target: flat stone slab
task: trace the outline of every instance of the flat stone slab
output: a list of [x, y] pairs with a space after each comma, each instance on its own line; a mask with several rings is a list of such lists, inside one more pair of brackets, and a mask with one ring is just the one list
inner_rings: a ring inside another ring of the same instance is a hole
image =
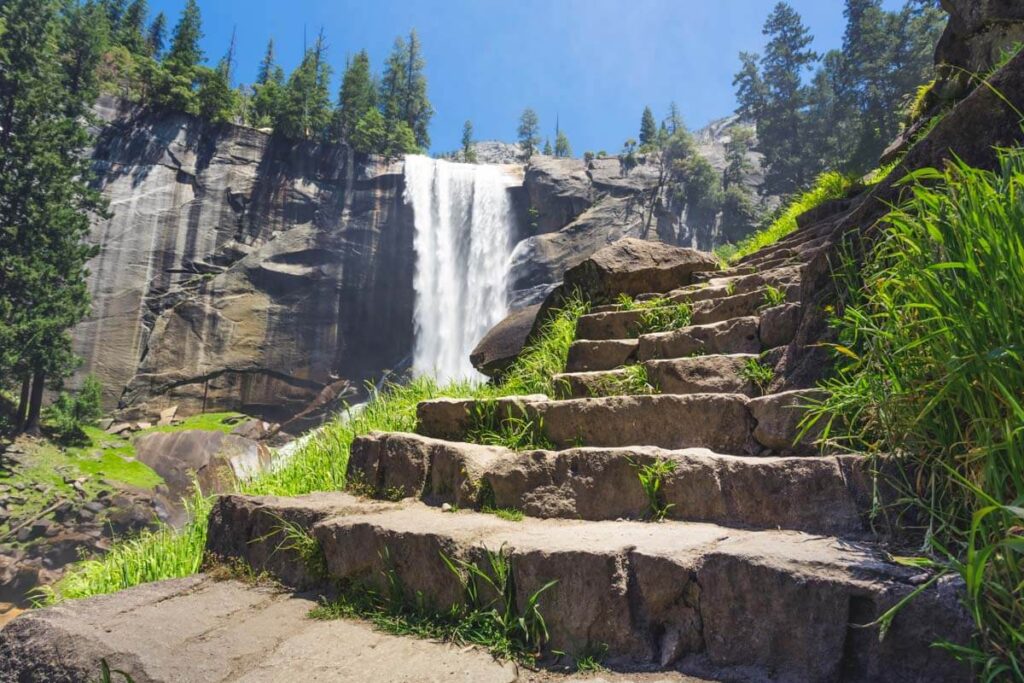
[[[741, 669], [752, 680], [832, 681], [967, 680], [967, 672], [928, 644], [947, 637], [959, 643], [969, 634], [970, 620], [956, 601], [960, 585], [941, 581], [917, 597], [895, 619], [886, 639], [879, 641], [877, 627], [853, 628], [875, 619], [920, 585], [920, 570], [887, 563], [882, 553], [870, 545], [796, 532], [739, 530], [708, 524], [673, 522], [590, 521], [526, 518], [518, 523], [470, 511], [448, 512], [409, 500], [365, 512], [323, 519], [308, 529], [323, 551], [330, 580], [344, 580], [386, 591], [398, 586], [408, 595], [443, 608], [464, 600], [464, 588], [445, 558], [489, 566], [487, 552], [504, 552], [513, 577], [516, 600], [521, 605], [550, 581], [558, 582], [541, 594], [538, 604], [550, 634], [549, 648], [573, 655], [598, 642], [607, 646], [610, 665], [685, 668], [692, 657], [717, 667]], [[238, 556], [260, 568], [252, 549], [280, 542], [278, 538], [252, 535], [251, 529], [260, 527], [242, 516], [276, 518], [284, 513], [277, 500], [222, 495], [216, 503], [210, 519], [210, 537], [237, 535]]]
[[45, 681], [49, 683], [77, 683], [100, 680], [101, 660], [129, 674], [136, 683], [261, 683], [269, 681], [313, 681], [351, 683], [448, 683], [512, 683], [519, 680], [515, 665], [498, 663], [487, 652], [377, 632], [367, 623], [349, 620], [317, 621], [306, 616], [317, 603], [313, 598], [276, 589], [246, 585], [233, 580], [219, 581], [200, 575], [189, 578], [148, 584], [112, 595], [71, 602], [23, 614], [0, 631], [0, 681]]
[[756, 354], [732, 354], [645, 361], [642, 365], [646, 371], [647, 383], [643, 387], [633, 385], [625, 368], [594, 372], [579, 372], [561, 373], [553, 376], [556, 397], [564, 399], [636, 394], [660, 393], [665, 394], [728, 393], [742, 394], [753, 397], [760, 396], [760, 389], [744, 376], [744, 370], [748, 363], [759, 358]]
[[856, 535], [866, 531], [865, 520], [872, 490], [862, 457], [834, 456], [815, 458], [764, 458], [721, 455], [705, 449], [666, 450], [647, 447], [515, 452], [504, 448], [439, 440], [408, 433], [375, 433], [355, 439], [349, 461], [349, 481], [360, 481], [378, 496], [404, 495], [419, 498], [436, 507], [446, 503], [463, 508], [478, 508], [483, 505], [515, 509], [533, 517], [596, 520], [643, 519], [649, 516], [651, 506], [638, 478], [638, 467], [666, 460], [675, 469], [663, 477], [662, 494], [669, 519], [758, 528], [786, 528], [816, 533]]
[[696, 325], [670, 332], [642, 335], [639, 339], [636, 357], [641, 361], [713, 354], [757, 354], [763, 349], [759, 336], [760, 319], [756, 316], [748, 316], [722, 322], [704, 325]]
[[496, 423], [512, 418], [530, 420], [542, 428], [546, 437], [559, 448], [578, 446], [595, 446], [612, 447], [647, 445], [673, 449], [695, 447], [707, 448], [726, 454], [755, 454], [762, 449], [753, 439], [754, 420], [746, 406], [749, 399], [744, 395], [703, 393], [686, 395], [661, 395], [619, 396], [558, 401], [539, 397], [519, 397], [486, 401], [455, 399], [439, 399], [421, 402], [417, 407], [418, 423], [417, 432], [426, 436], [451, 440], [463, 440], [484, 410], [489, 411]]
[[569, 350], [565, 372], [582, 372], [611, 370], [635, 361], [639, 343], [638, 339], [626, 339], [624, 340], [579, 340], [572, 343]]

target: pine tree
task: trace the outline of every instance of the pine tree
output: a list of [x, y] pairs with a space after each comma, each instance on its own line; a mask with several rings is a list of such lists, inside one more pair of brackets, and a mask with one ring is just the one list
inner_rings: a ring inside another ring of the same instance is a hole
[[126, 9], [118, 30], [117, 41], [135, 55], [148, 56], [149, 50], [145, 27], [145, 23], [148, 17], [148, 6], [146, 0], [133, 0]]
[[198, 67], [197, 76], [199, 87], [197, 95], [199, 112], [201, 117], [214, 123], [233, 122], [238, 104], [238, 94], [231, 87], [236, 41], [236, 35], [233, 31], [228, 51], [214, 70], [207, 67]]
[[748, 155], [752, 148], [754, 137], [754, 131], [748, 127], [742, 126], [737, 126], [730, 131], [730, 139], [725, 145], [725, 154], [726, 166], [722, 178], [723, 190], [735, 185], [741, 185], [743, 180], [753, 169]]
[[476, 151], [473, 146], [474, 142], [473, 137], [473, 126], [472, 121], [468, 120], [464, 123], [461, 141], [462, 147], [462, 157], [465, 162], [470, 163], [476, 163], [477, 159]]
[[395, 39], [391, 53], [386, 61], [380, 90], [381, 108], [384, 119], [388, 126], [392, 127], [400, 121], [405, 121], [403, 106], [407, 89], [407, 78], [408, 49], [404, 39], [400, 36]]
[[788, 4], [779, 2], [766, 22], [763, 32], [769, 39], [761, 65], [765, 94], [765, 102], [757, 122], [759, 137], [767, 171], [764, 190], [771, 194], [788, 194], [803, 188], [809, 180], [809, 175], [802, 153], [805, 120], [801, 112], [806, 100], [806, 92], [802, 84], [802, 74], [817, 61], [817, 56], [809, 47], [813, 39], [798, 13]]
[[543, 156], [553, 156], [553, 149], [550, 142], [550, 138], [546, 138], [542, 152]]
[[329, 85], [331, 70], [326, 60], [326, 44], [322, 31], [314, 46], [307, 51], [301, 63], [288, 79], [274, 125], [275, 131], [290, 139], [313, 139], [326, 134], [331, 120], [332, 110], [329, 93]]
[[83, 318], [88, 309], [85, 263], [97, 251], [83, 242], [90, 228], [90, 214], [105, 211], [98, 192], [89, 186], [91, 164], [86, 151], [91, 142], [86, 126], [97, 90], [94, 72], [82, 71], [81, 64], [97, 61], [98, 55], [79, 55], [73, 60], [61, 60], [63, 49], [90, 50], [90, 30], [79, 23], [90, 14], [81, 6], [61, 3], [54, 0], [8, 0], [0, 5], [0, 150], [0, 276], [0, 377], [21, 380], [20, 426], [36, 432], [47, 378], [57, 381], [71, 370], [74, 360], [68, 330]]
[[686, 127], [678, 106], [675, 101], [670, 102], [668, 115], [663, 123], [663, 126], [669, 135], [674, 135], [681, 131], [685, 131]]
[[518, 140], [522, 156], [526, 159], [530, 159], [537, 150], [539, 143], [539, 120], [535, 111], [531, 108], [527, 108], [521, 114], [517, 133], [518, 135]]
[[162, 11], [156, 15], [148, 30], [147, 41], [150, 55], [157, 60], [161, 58], [165, 47], [166, 37], [166, 16]]
[[365, 50], [361, 50], [346, 66], [339, 94], [336, 134], [339, 139], [350, 141], [360, 120], [377, 105], [377, 96], [376, 87], [371, 73], [369, 56]]
[[262, 85], [266, 83], [270, 80], [275, 67], [275, 54], [273, 37], [268, 42], [263, 59], [261, 60], [256, 79], [256, 85]]
[[639, 141], [642, 148], [653, 143], [657, 135], [657, 126], [652, 112], [649, 106], [645, 106], [642, 116], [639, 137]]
[[429, 125], [434, 112], [427, 95], [427, 82], [424, 72], [425, 64], [417, 32], [413, 29], [410, 33], [407, 45], [405, 87], [403, 114], [402, 118], [413, 132], [417, 143], [420, 148], [426, 149], [430, 147]]
[[170, 48], [163, 61], [163, 69], [157, 73], [157, 81], [154, 85], [154, 100], [156, 104], [188, 113], [198, 113], [198, 102], [196, 97], [195, 86], [198, 77], [197, 68], [204, 57], [199, 42], [202, 37], [200, 12], [195, 0], [187, 0], [186, 5], [174, 30]]
[[554, 156], [561, 158], [568, 158], [572, 156], [572, 151], [570, 143], [565, 133], [559, 128], [556, 133], [556, 139], [554, 149]]
[[767, 95], [759, 66], [759, 55], [747, 52], [740, 52], [740, 59], [742, 66], [740, 70], [733, 79], [733, 85], [737, 90], [737, 98], [738, 106], [736, 113], [743, 119], [749, 121], [757, 121], [762, 117]]
[[65, 10], [64, 29], [61, 33], [61, 42], [60, 51], [64, 58], [68, 81], [66, 86], [74, 94], [94, 86], [96, 72], [103, 54], [108, 50], [110, 39], [107, 12], [103, 6], [93, 3], [68, 5]]

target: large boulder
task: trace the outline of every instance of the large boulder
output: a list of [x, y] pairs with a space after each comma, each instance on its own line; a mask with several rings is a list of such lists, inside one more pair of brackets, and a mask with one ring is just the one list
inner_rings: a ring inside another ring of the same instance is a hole
[[173, 498], [188, 495], [195, 480], [205, 494], [232, 491], [235, 480], [249, 478], [266, 467], [271, 461], [270, 451], [265, 445], [242, 436], [216, 431], [183, 430], [171, 432], [152, 432], [135, 439], [136, 457], [163, 477]]
[[654, 292], [666, 292], [692, 283], [694, 273], [717, 270], [719, 266], [718, 260], [711, 254], [635, 238], [624, 238], [597, 252], [577, 266], [566, 272], [564, 282], [565, 291], [569, 292], [578, 289], [593, 302], [603, 302], [612, 300], [620, 294], [633, 296]]
[[942, 6], [950, 14], [950, 21], [936, 48], [936, 63], [942, 66], [952, 66], [954, 70], [946, 70], [940, 82], [941, 96], [945, 99], [956, 99], [963, 95], [965, 90], [973, 86], [962, 70], [975, 73], [984, 73], [997, 63], [1003, 52], [1024, 41], [1024, 4], [1018, 0], [942, 0]]
[[498, 376], [510, 366], [522, 350], [530, 334], [541, 306], [536, 304], [513, 312], [489, 331], [472, 352], [469, 358], [476, 369], [487, 376], [494, 377]]

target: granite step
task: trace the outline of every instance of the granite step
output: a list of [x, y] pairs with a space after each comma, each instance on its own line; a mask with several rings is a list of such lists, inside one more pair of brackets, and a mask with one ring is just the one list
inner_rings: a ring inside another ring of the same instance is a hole
[[734, 354], [730, 355], [711, 355], [646, 361], [638, 364], [643, 372], [638, 375], [635, 368], [558, 374], [553, 377], [557, 397], [561, 399], [650, 393], [673, 394], [712, 393], [738, 393], [753, 397], [759, 396], [763, 392], [747, 377], [745, 372], [751, 363], [758, 362], [759, 356], [752, 354]]
[[[281, 544], [283, 524], [301, 525], [315, 540], [325, 568], [320, 580], [374, 590], [442, 610], [464, 603], [466, 564], [488, 573], [498, 554], [509, 575], [507, 586], [521, 610], [534, 595], [549, 636], [544, 650], [572, 655], [601, 647], [606, 653], [605, 664], [613, 669], [715, 667], [725, 680], [828, 681], [967, 680], [964, 668], [930, 644], [943, 638], [963, 643], [971, 622], [958, 603], [953, 580], [936, 582], [903, 608], [882, 640], [874, 621], [922, 584], [922, 570], [894, 564], [875, 546], [793, 531], [735, 529], [711, 524], [679, 522], [597, 521], [525, 518], [518, 522], [469, 511], [445, 511], [410, 499], [396, 504], [355, 499], [342, 493], [330, 494], [346, 514], [326, 516], [323, 496], [315, 501], [313, 513], [301, 510], [304, 499], [254, 498], [234, 495], [219, 497], [209, 518], [210, 552], [247, 561], [258, 571], [272, 571], [283, 562], [304, 565], [298, 553]], [[268, 566], [262, 558], [284, 557]]]
[[637, 475], [641, 466], [665, 467], [659, 502], [669, 519], [753, 528], [784, 528], [822, 534], [860, 536], [866, 531], [865, 521], [872, 495], [865, 459], [849, 455], [814, 458], [758, 458], [722, 455], [706, 449], [668, 450], [648, 447], [598, 448], [517, 452], [506, 448], [440, 440], [409, 433], [374, 433], [354, 440], [348, 466], [349, 482], [358, 482], [358, 491], [377, 497], [415, 497], [437, 507], [446, 503], [461, 508], [477, 509], [489, 507], [518, 510], [531, 517], [602, 520], [650, 518], [654, 512]]
[[753, 399], [741, 394], [702, 393], [682, 395], [670, 394], [624, 396], [555, 400], [542, 395], [485, 400], [444, 398], [421, 402], [417, 408], [417, 433], [435, 438], [458, 441], [465, 440], [483, 428], [492, 431], [508, 427], [520, 429], [527, 423], [535, 440], [545, 439], [559, 449], [583, 446], [603, 447], [654, 446], [668, 449], [705, 448], [730, 455], [817, 455], [821, 450], [813, 443], [818, 435], [810, 432], [797, 442], [803, 406], [821, 396], [818, 391], [791, 391]]

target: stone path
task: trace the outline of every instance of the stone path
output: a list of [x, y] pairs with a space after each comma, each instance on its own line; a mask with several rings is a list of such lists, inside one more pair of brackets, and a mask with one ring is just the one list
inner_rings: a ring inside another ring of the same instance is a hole
[[[607, 649], [606, 664], [621, 671], [665, 672], [643, 680], [688, 680], [679, 671], [716, 680], [789, 681], [960, 681], [968, 676], [930, 643], [945, 638], [961, 638], [969, 627], [956, 602], [956, 586], [940, 582], [929, 587], [895, 617], [884, 640], [873, 623], [927, 580], [920, 570], [895, 563], [873, 539], [865, 519], [873, 491], [862, 460], [852, 455], [821, 454], [809, 439], [796, 440], [802, 405], [814, 392], [792, 391], [764, 395], [743, 371], [753, 358], [771, 367], [795, 336], [804, 297], [801, 259], [823, 241], [814, 231], [803, 231], [729, 271], [699, 272], [656, 294], [693, 305], [693, 324], [679, 330], [637, 335], [638, 311], [603, 305], [581, 319], [568, 363], [557, 383], [564, 397], [526, 396], [487, 402], [441, 399], [420, 404], [418, 434], [373, 434], [355, 440], [349, 465], [350, 477], [386, 501], [335, 493], [292, 498], [221, 497], [211, 516], [209, 550], [226, 558], [240, 558], [299, 590], [323, 583], [293, 553], [279, 550], [281, 519], [309, 532], [323, 551], [329, 578], [386, 589], [395, 583], [429, 603], [445, 606], [462, 599], [462, 587], [441, 556], [485, 565], [486, 551], [507, 553], [520, 606], [549, 580], [558, 582], [540, 598], [550, 637], [548, 648], [572, 656], [596, 647]], [[344, 672], [361, 671], [363, 680], [543, 680], [552, 674], [516, 673], [476, 652], [455, 653], [436, 644], [388, 638], [351, 623], [294, 626], [296, 634], [285, 637], [270, 610], [287, 610], [296, 598], [271, 598], [266, 608], [246, 608], [268, 633], [234, 624], [215, 628], [217, 600], [195, 601], [196, 623], [183, 624], [174, 616], [191, 608], [181, 585], [204, 591], [229, 590], [195, 578], [193, 584], [164, 584], [127, 593], [151, 601], [131, 612], [119, 596], [48, 610], [13, 622], [0, 640], [8, 653], [29, 646], [31, 629], [81, 629], [108, 604], [123, 611], [124, 634], [99, 637], [110, 653], [156, 674], [138, 680], [274, 680], [275, 666], [298, 665], [287, 642], [310, 651], [311, 672], [338, 666], [331, 680], [349, 680]], [[507, 417], [532, 419], [556, 450], [519, 452], [464, 442], [482, 411], [498, 422]], [[641, 364], [660, 394], [617, 395], [625, 366]], [[653, 502], [637, 474], [645, 465], [662, 472]], [[483, 507], [514, 508], [527, 516], [518, 522], [485, 513]], [[199, 664], [210, 633], [216, 633], [217, 664]], [[166, 603], [151, 599], [162, 590], [175, 592]], [[665, 522], [649, 521], [656, 506]], [[144, 637], [146, 624], [163, 625]], [[248, 660], [246, 646], [261, 657]]]

